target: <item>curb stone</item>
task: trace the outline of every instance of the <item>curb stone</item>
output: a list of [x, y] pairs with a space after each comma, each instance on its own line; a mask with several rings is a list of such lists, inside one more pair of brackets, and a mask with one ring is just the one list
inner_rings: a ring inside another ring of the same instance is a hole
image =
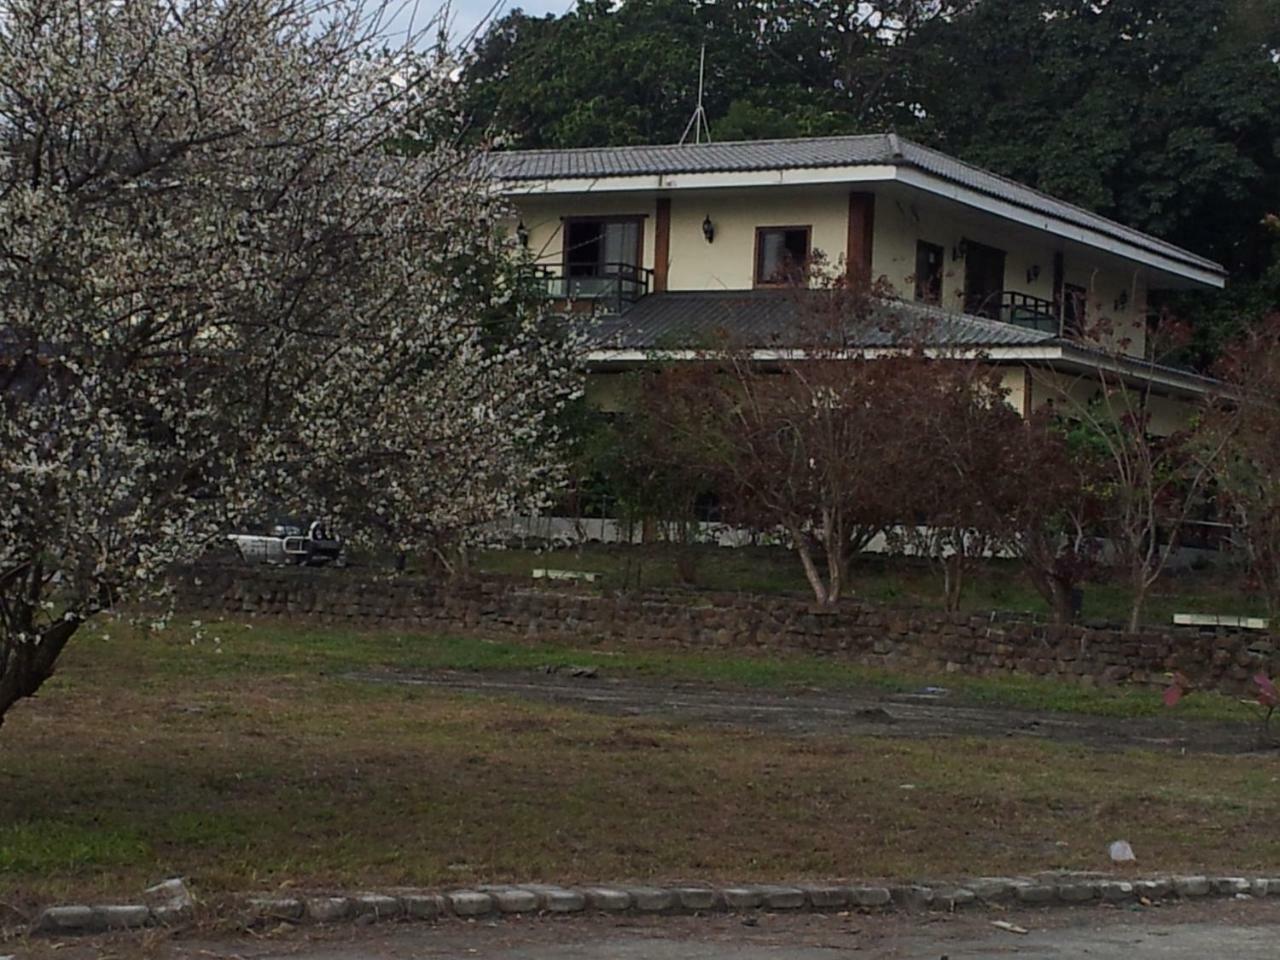
[[669, 910], [675, 905], [675, 894], [670, 890], [662, 888], [642, 887], [636, 887], [626, 890], [631, 897], [632, 905], [637, 911], [649, 913], [658, 912], [664, 912]]
[[302, 918], [304, 909], [303, 901], [296, 898], [250, 898], [247, 903], [248, 908], [255, 918], [263, 921], [272, 920], [282, 920], [295, 921]]
[[848, 887], [831, 885], [806, 885], [801, 888], [809, 904], [815, 909], [839, 909], [849, 905], [852, 893]]
[[764, 907], [773, 910], [793, 910], [803, 908], [807, 902], [804, 892], [800, 888], [778, 885], [766, 885], [759, 888], [763, 896]]
[[351, 901], [345, 897], [308, 898], [305, 903], [305, 912], [307, 919], [317, 923], [330, 923], [348, 919], [352, 913]]
[[716, 890], [708, 887], [681, 887], [674, 890], [675, 895], [681, 909], [686, 911], [697, 912], [711, 911], [717, 908], [720, 899]]
[[585, 889], [588, 906], [592, 909], [604, 912], [620, 912], [629, 909], [632, 903], [632, 898], [625, 890], [602, 887]]
[[493, 899], [489, 894], [472, 890], [459, 890], [446, 894], [446, 899], [453, 913], [458, 916], [463, 917], [481, 916], [489, 913], [493, 906]]
[[[962, 883], [907, 883], [892, 887], [835, 883], [808, 883], [797, 885], [702, 886], [566, 887], [544, 884], [485, 886], [441, 892], [402, 890], [393, 892], [301, 897], [252, 897], [241, 900], [251, 923], [288, 922], [334, 923], [343, 921], [368, 922], [387, 919], [434, 920], [448, 916], [464, 918], [537, 912], [574, 913], [590, 910], [605, 913], [700, 913], [714, 911], [868, 909], [948, 910], [1014, 902], [1032, 906], [1068, 906], [1213, 897], [1249, 899], [1280, 895], [1280, 878], [1193, 875], [1173, 875], [1131, 880], [1110, 879], [1094, 874], [1058, 874], [1032, 878], [983, 877]], [[72, 904], [47, 907], [32, 926], [32, 933], [58, 935], [130, 929], [190, 921], [195, 901], [179, 879], [147, 889], [147, 904]]]

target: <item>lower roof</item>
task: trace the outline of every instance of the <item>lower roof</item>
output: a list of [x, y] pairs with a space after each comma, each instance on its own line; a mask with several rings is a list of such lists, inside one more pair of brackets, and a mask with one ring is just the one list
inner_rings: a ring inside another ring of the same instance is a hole
[[[663, 292], [648, 295], [618, 315], [604, 320], [592, 334], [592, 348], [637, 351], [685, 350], [730, 345], [738, 348], [769, 349], [797, 348], [812, 344], [812, 337], [805, 334], [821, 321], [823, 290], [765, 290]], [[1055, 339], [1055, 335], [1010, 324], [906, 301], [876, 299], [869, 315], [849, 325], [843, 346], [850, 348], [889, 348], [913, 341], [935, 347], [982, 347], [1044, 344]]]
[[[587, 344], [587, 360], [595, 369], [625, 368], [655, 361], [693, 359], [726, 348], [751, 351], [762, 362], [801, 352], [814, 341], [803, 333], [821, 305], [822, 290], [741, 290], [654, 293], [595, 325]], [[1044, 365], [1051, 368], [1080, 371], [1107, 371], [1130, 379], [1158, 383], [1165, 389], [1183, 395], [1201, 395], [1223, 389], [1221, 380], [1141, 358], [1119, 355], [1051, 333], [908, 301], [877, 298], [867, 316], [847, 326], [838, 348], [851, 351], [892, 351], [911, 344], [929, 351], [948, 351], [967, 356], [981, 355], [996, 363]]]

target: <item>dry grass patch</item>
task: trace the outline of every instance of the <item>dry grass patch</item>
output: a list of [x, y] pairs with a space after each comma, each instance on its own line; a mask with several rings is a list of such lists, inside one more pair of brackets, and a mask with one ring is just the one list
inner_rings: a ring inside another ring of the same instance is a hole
[[446, 696], [428, 688], [364, 684], [276, 654], [267, 637], [259, 655], [124, 635], [80, 643], [44, 696], [13, 711], [0, 734], [0, 898], [19, 906], [68, 897], [127, 894], [168, 875], [185, 874], [206, 894], [250, 888], [451, 885], [481, 881], [897, 877], [1101, 867], [1107, 842], [1122, 836], [1134, 843], [1145, 869], [1272, 868], [1280, 861], [1280, 837], [1259, 828], [1280, 814], [1279, 766], [1274, 758], [1097, 752], [1081, 747], [1011, 740], [802, 738], [621, 718], [471, 696]]

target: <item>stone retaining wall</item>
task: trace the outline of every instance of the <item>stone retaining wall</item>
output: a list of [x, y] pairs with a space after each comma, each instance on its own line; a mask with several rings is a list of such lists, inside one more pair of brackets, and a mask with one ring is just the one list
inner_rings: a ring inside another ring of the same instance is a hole
[[410, 626], [425, 631], [586, 642], [606, 642], [700, 650], [800, 651], [830, 655], [866, 665], [969, 674], [1034, 676], [1086, 684], [1162, 684], [1169, 670], [1182, 670], [1205, 687], [1235, 694], [1249, 691], [1253, 674], [1270, 670], [1277, 660], [1274, 636], [1225, 628], [1174, 628], [1131, 635], [1117, 628], [1050, 625], [993, 614], [985, 616], [897, 609], [850, 601], [830, 610], [790, 597], [671, 591], [615, 594], [584, 586], [535, 586], [523, 578], [481, 577], [446, 582], [414, 577], [376, 576], [360, 571], [210, 565], [176, 570], [173, 577], [179, 610], [230, 616], [292, 617], [361, 627]]

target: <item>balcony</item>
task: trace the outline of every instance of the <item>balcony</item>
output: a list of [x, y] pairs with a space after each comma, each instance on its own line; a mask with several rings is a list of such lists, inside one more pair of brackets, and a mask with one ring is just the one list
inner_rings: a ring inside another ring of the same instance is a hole
[[969, 298], [966, 302], [966, 312], [972, 314], [1047, 333], [1060, 334], [1062, 326], [1058, 307], [1053, 301], [1014, 291], [998, 291], [979, 298]]
[[591, 263], [586, 264], [564, 263], [538, 263], [537, 281], [548, 299], [569, 304], [571, 309], [593, 310], [610, 313], [621, 313], [625, 308], [648, 294], [652, 285], [652, 270], [627, 263]]

